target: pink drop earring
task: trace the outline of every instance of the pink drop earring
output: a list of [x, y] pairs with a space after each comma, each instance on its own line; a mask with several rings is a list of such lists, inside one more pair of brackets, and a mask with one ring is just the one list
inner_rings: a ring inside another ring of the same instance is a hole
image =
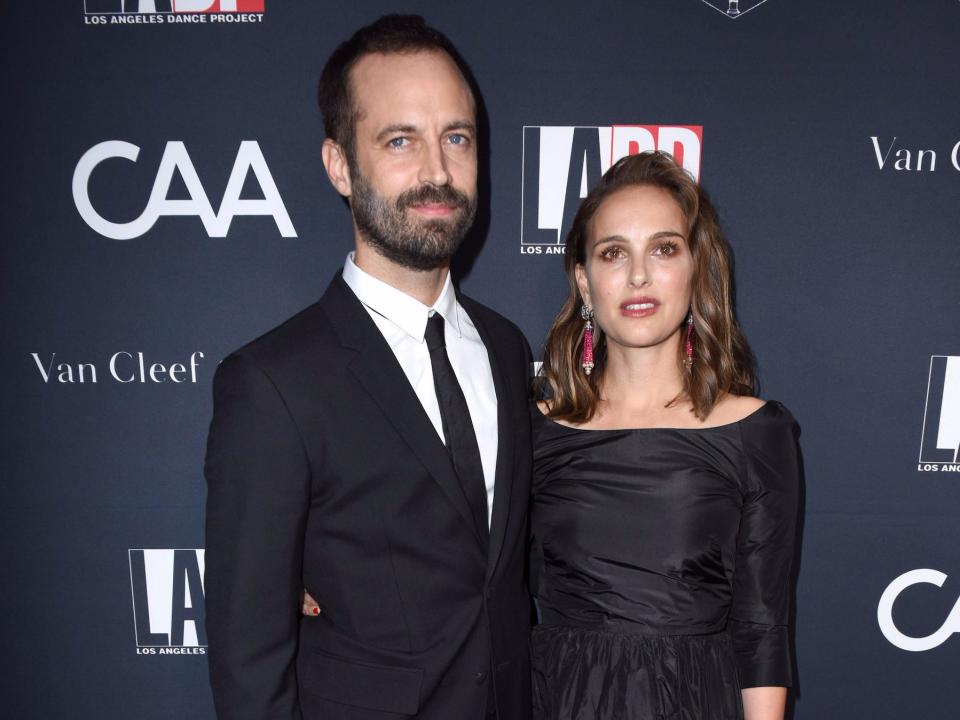
[[581, 361], [581, 365], [586, 375], [589, 376], [594, 368], [593, 343], [593, 328], [592, 321], [594, 314], [591, 308], [585, 304], [581, 306], [581, 316], [585, 323]]
[[693, 344], [694, 324], [692, 311], [688, 313], [686, 321], [686, 328], [684, 346], [685, 354], [685, 358], [683, 362], [684, 366], [689, 370], [692, 366], [694, 358]]

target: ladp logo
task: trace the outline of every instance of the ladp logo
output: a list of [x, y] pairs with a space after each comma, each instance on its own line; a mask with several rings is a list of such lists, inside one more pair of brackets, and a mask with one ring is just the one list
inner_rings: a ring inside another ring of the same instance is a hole
[[900, 649], [913, 652], [919, 652], [933, 649], [944, 643], [952, 634], [960, 632], [960, 597], [956, 602], [941, 626], [931, 634], [924, 637], [913, 637], [902, 633], [893, 621], [893, 605], [902, 593], [912, 586], [920, 584], [930, 584], [942, 589], [947, 577], [945, 573], [931, 569], [917, 569], [905, 573], [893, 580], [883, 593], [878, 604], [877, 619], [881, 631], [888, 641]]
[[[92, 205], [89, 188], [93, 172], [106, 160], [121, 159], [136, 163], [140, 150], [139, 146], [123, 141], [113, 140], [99, 143], [85, 152], [78, 162], [73, 175], [72, 188], [74, 202], [81, 217], [93, 230], [111, 239], [127, 240], [139, 237], [149, 231], [161, 216], [198, 216], [209, 237], [226, 237], [234, 216], [272, 216], [282, 237], [293, 237], [297, 235], [259, 145], [256, 141], [241, 141], [218, 211], [214, 211], [183, 142], [171, 141], [166, 144], [145, 209], [136, 219], [124, 223], [108, 220]], [[240, 196], [249, 173], [256, 179], [263, 197], [259, 199], [244, 199]], [[171, 199], [167, 197], [176, 172], [180, 174], [190, 199]]]
[[264, 13], [265, 0], [84, 0], [84, 11], [88, 14], [135, 13], [145, 14], [162, 13]]
[[523, 131], [522, 208], [521, 213], [521, 253], [536, 254], [560, 252], [581, 199], [598, 183], [603, 173], [620, 158], [646, 151], [660, 150], [671, 154], [695, 179], [699, 179], [702, 137], [702, 126], [615, 125], [608, 127], [580, 126], [524, 126]]
[[207, 643], [204, 614], [204, 549], [130, 549], [128, 552], [137, 649], [137, 655], [204, 655]]
[[957, 463], [960, 450], [960, 356], [931, 355], [918, 469], [924, 471], [959, 471], [960, 467]]

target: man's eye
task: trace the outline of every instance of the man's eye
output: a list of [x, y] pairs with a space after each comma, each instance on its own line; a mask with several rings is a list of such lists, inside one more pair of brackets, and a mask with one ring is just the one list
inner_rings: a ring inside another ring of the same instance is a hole
[[465, 145], [469, 143], [469, 139], [465, 135], [461, 134], [453, 134], [448, 136], [448, 140], [451, 144], [456, 145]]
[[388, 143], [390, 147], [394, 148], [399, 149], [403, 147], [408, 143], [407, 138], [403, 137], [392, 138]]

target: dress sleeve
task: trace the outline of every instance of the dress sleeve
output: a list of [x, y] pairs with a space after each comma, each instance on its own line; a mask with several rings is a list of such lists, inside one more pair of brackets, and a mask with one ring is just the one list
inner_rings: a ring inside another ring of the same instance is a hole
[[797, 441], [799, 429], [791, 414], [781, 405], [772, 402], [770, 407], [761, 409], [757, 418], [751, 418], [741, 426], [744, 455], [743, 503], [737, 543], [732, 605], [728, 622], [742, 688], [765, 686], [791, 687], [793, 683], [792, 651], [789, 626], [792, 613], [794, 590], [794, 564], [801, 481], [801, 466]]

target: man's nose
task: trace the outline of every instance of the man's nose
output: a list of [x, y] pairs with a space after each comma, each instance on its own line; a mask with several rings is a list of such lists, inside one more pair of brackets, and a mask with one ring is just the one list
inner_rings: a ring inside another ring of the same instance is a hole
[[443, 186], [449, 184], [450, 176], [447, 165], [447, 159], [440, 142], [432, 142], [425, 145], [418, 179], [421, 183], [428, 183], [435, 186]]

